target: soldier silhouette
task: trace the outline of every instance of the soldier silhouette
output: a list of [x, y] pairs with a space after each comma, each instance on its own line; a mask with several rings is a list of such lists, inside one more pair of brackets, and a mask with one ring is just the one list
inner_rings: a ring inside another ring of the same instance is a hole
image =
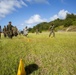
[[10, 38], [14, 37], [13, 36], [13, 32], [12, 28], [13, 26], [11, 20], [7, 26], [8, 36]]
[[55, 26], [52, 22], [52, 26], [51, 24], [49, 28], [50, 30], [49, 38], [53, 33], [53, 37], [55, 37], [55, 31], [54, 30]]
[[40, 29], [36, 28], [36, 34], [39, 34], [39, 30]]
[[4, 37], [8, 36], [7, 35], [7, 30], [6, 26], [4, 26], [3, 31]]

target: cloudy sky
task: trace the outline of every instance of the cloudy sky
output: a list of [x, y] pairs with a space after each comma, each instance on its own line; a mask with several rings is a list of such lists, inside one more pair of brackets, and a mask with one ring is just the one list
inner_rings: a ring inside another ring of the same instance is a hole
[[67, 18], [66, 17], [67, 12], [68, 13], [72, 13], [76, 14], [76, 10], [75, 5], [76, 7], [76, 0], [0, 0], [0, 24], [2, 27], [3, 29], [4, 25], [7, 25], [10, 20], [12, 23], [12, 25], [17, 26], [17, 28], [22, 30], [25, 26], [32, 27], [37, 24], [43, 22], [49, 22], [54, 20], [58, 18], [63, 19]]

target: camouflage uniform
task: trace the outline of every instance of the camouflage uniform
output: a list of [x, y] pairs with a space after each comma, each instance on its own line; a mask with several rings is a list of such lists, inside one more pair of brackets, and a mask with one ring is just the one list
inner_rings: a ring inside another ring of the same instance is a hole
[[1, 37], [1, 25], [0, 27], [0, 39]]
[[8, 36], [7, 35], [7, 30], [6, 26], [4, 26], [3, 31], [4, 37]]
[[49, 29], [50, 29], [50, 32], [49, 37], [50, 37], [52, 33], [54, 38], [55, 36], [54, 28], [55, 28], [54, 24], [52, 24]]
[[18, 34], [18, 28], [17, 30], [16, 26], [12, 28], [13, 32], [13, 36], [17, 36]]
[[7, 25], [8, 37], [11, 38], [13, 37], [13, 30], [12, 29], [13, 25], [12, 27], [11, 23], [10, 21], [8, 25]]
[[36, 28], [36, 34], [40, 33], [39, 32], [38, 28], [37, 30]]

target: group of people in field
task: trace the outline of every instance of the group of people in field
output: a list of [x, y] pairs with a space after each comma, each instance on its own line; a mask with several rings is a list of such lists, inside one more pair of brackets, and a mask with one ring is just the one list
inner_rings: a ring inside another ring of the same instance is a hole
[[[54, 28], [55, 30], [55, 25], [52, 23], [49, 28], [50, 33], [49, 34], [49, 38], [53, 33], [53, 37], [55, 37], [55, 33]], [[36, 28], [36, 34], [39, 34], [39, 30], [40, 29]]]
[[7, 26], [4, 26], [3, 31], [4, 37], [7, 37], [12, 38], [13, 36], [17, 36], [18, 35], [18, 31], [17, 27], [12, 25], [12, 22], [9, 22]]
[[[13, 26], [11, 20], [6, 27], [5, 25], [3, 29], [2, 29], [4, 37], [8, 37], [12, 39], [13, 36], [18, 36], [16, 35], [21, 34], [21, 32], [19, 32], [16, 26]], [[25, 37], [26, 36], [28, 35], [28, 31], [27, 26], [23, 29], [23, 33], [22, 33]], [[1, 25], [0, 27], [0, 39], [1, 37]]]
[[[16, 26], [13, 26], [11, 21], [10, 21], [7, 26], [4, 26], [3, 31], [4, 37], [6, 37], [13, 38], [11, 37], [16, 36], [20, 33], [19, 32]], [[55, 25], [52, 23], [49, 28], [50, 31], [49, 36], [50, 37], [53, 33], [53, 37], [55, 37], [55, 33], [54, 28], [55, 30]], [[28, 30], [27, 25], [23, 30], [23, 35], [26, 36], [28, 35]], [[39, 31], [37, 27], [36, 30], [36, 34], [39, 34]], [[0, 27], [0, 39], [1, 37], [1, 25]]]

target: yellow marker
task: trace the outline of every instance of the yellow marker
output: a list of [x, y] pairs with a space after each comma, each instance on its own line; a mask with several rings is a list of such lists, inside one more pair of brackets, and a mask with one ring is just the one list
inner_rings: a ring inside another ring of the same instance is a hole
[[17, 75], [26, 75], [26, 73], [24, 68], [24, 64], [21, 58], [19, 65], [18, 70], [18, 71]]
[[30, 42], [30, 39], [28, 39], [28, 42]]
[[30, 42], [31, 41], [28, 37], [27, 41]]

